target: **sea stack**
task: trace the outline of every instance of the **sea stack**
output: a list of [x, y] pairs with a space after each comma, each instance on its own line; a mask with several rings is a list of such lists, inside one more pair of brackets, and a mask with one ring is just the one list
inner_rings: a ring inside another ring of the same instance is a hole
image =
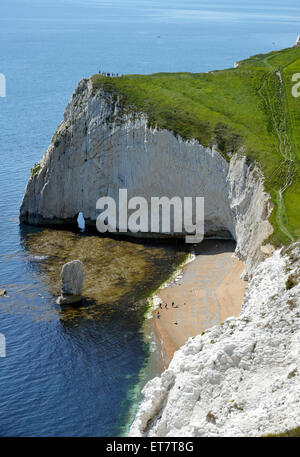
[[61, 294], [57, 300], [57, 304], [61, 305], [66, 304], [77, 303], [82, 300], [82, 290], [84, 274], [82, 262], [79, 260], [75, 260], [65, 264], [62, 269], [61, 274]]
[[296, 42], [296, 46], [300, 46], [300, 35], [299, 35]]

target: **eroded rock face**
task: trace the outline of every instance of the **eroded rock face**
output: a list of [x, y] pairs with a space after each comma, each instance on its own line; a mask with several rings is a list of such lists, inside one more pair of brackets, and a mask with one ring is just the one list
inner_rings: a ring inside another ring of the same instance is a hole
[[56, 302], [59, 304], [64, 304], [75, 303], [81, 301], [82, 297], [82, 291], [84, 275], [83, 266], [81, 260], [75, 260], [65, 264], [62, 269], [61, 274], [61, 295]]
[[262, 250], [261, 247], [265, 240], [273, 231], [268, 219], [272, 209], [269, 201], [269, 197], [264, 191], [264, 181], [263, 176], [259, 169], [253, 165], [249, 167], [246, 162], [246, 157], [238, 157], [236, 154], [231, 160], [227, 176], [228, 192], [228, 196], [234, 224], [233, 237], [237, 243], [235, 254], [245, 263], [244, 279], [248, 279], [251, 275], [257, 265], [270, 254], [266, 250]]
[[256, 168], [248, 168], [245, 158], [234, 156], [228, 164], [215, 148], [205, 148], [196, 141], [186, 141], [169, 131], [147, 128], [147, 118], [142, 114], [136, 113], [124, 114], [118, 102], [112, 95], [93, 89], [91, 80], [82, 80], [78, 86], [65, 110], [64, 120], [58, 128], [47, 151], [29, 180], [21, 206], [20, 221], [36, 225], [76, 224], [78, 214], [82, 212], [87, 225], [94, 225], [97, 217], [96, 202], [100, 197], [111, 196], [118, 202], [119, 189], [126, 188], [128, 192], [128, 198], [138, 196], [146, 198], [149, 204], [151, 197], [205, 197], [205, 235], [236, 239], [238, 245], [237, 252], [246, 263], [246, 275], [263, 257], [260, 247], [262, 242], [273, 231], [267, 220], [269, 215], [268, 196], [264, 193], [263, 178]]
[[228, 165], [218, 152], [209, 148], [205, 148], [195, 141], [187, 142], [165, 130], [156, 130], [147, 127], [147, 118], [140, 114], [123, 114], [118, 104], [112, 96], [99, 90], [94, 92], [90, 81], [82, 80], [64, 114], [64, 120], [58, 129], [48, 150], [40, 163], [41, 167], [38, 173], [30, 179], [21, 208], [21, 220], [25, 222], [58, 224], [70, 222], [82, 211], [87, 224], [96, 224], [96, 201], [103, 196], [111, 196], [118, 202], [119, 188], [128, 188], [128, 198], [139, 196], [146, 198], [149, 203], [152, 196], [182, 197], [187, 196], [205, 196], [206, 232], [218, 233], [231, 237], [232, 221], [231, 212], [227, 196], [227, 186], [226, 179]]
[[[217, 325], [203, 334], [191, 339], [176, 353], [168, 368], [161, 376], [150, 381], [143, 390], [144, 398], [130, 432], [130, 436], [156, 436], [161, 437], [190, 436], [261, 436], [267, 434], [274, 434], [298, 427], [300, 422], [300, 242], [281, 252], [277, 251], [257, 267], [248, 287], [241, 314], [238, 318], [228, 318], [223, 325]], [[293, 283], [288, 279], [294, 278]]]

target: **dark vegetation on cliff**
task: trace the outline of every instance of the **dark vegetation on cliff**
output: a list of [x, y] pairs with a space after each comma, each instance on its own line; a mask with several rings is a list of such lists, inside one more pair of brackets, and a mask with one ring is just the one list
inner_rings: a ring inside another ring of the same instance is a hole
[[277, 434], [271, 434], [263, 436], [265, 437], [300, 437], [300, 427], [297, 427], [297, 428], [290, 430], [288, 430], [284, 432]]
[[264, 174], [266, 190], [271, 194], [274, 207], [270, 220], [274, 228], [274, 232], [269, 241], [276, 245], [287, 244], [300, 238], [300, 98], [292, 97], [292, 87], [296, 84], [292, 80], [293, 75], [300, 72], [300, 47], [295, 47], [263, 55], [257, 55], [239, 63], [238, 68], [199, 74], [183, 73], [162, 73], [150, 75], [130, 75], [117, 78], [112, 78], [96, 75], [92, 76], [93, 86], [115, 95], [125, 111], [134, 111], [146, 113], [151, 126], [168, 129], [186, 139], [196, 139], [205, 146], [216, 144], [224, 157], [229, 160], [231, 153], [240, 151], [247, 156], [250, 162], [257, 161]]

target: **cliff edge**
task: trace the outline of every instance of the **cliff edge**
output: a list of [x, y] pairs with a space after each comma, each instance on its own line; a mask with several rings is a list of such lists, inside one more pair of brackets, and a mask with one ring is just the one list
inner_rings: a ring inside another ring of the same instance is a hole
[[76, 225], [77, 216], [82, 211], [87, 225], [96, 226], [96, 201], [103, 196], [111, 196], [117, 201], [119, 188], [128, 189], [128, 198], [139, 196], [145, 197], [149, 203], [152, 196], [182, 197], [197, 196], [205, 198], [205, 235], [234, 239], [237, 243], [236, 254], [246, 263], [246, 275], [267, 255], [260, 250], [263, 241], [273, 232], [268, 220], [271, 209], [268, 196], [264, 189], [264, 178], [257, 166], [248, 166], [246, 157], [241, 154], [233, 154], [228, 163], [215, 146], [205, 148], [196, 140], [186, 140], [165, 129], [157, 129], [150, 126], [146, 115], [138, 112], [124, 113], [120, 102], [115, 96], [93, 87], [92, 80], [81, 80], [65, 111], [64, 118], [53, 138], [50, 146], [41, 160], [33, 169], [23, 199], [20, 212], [20, 222], [38, 225]]
[[[100, 197], [111, 196], [117, 201], [119, 189], [128, 189], [128, 198], [140, 196], [149, 202], [152, 196], [205, 197], [205, 236], [231, 238], [236, 241], [236, 254], [245, 264], [244, 278], [250, 280], [240, 317], [228, 319], [223, 323], [188, 341], [175, 355], [168, 369], [144, 387], [144, 398], [130, 432], [131, 436], [255, 436], [281, 432], [299, 426], [299, 361], [300, 319], [299, 259], [300, 255], [299, 236], [299, 121], [297, 99], [291, 95], [292, 75], [300, 64], [300, 47], [295, 46], [286, 50], [255, 56], [240, 62], [237, 68], [205, 74], [177, 74], [131, 75], [119, 78], [109, 78], [99, 75], [81, 81], [65, 111], [64, 117], [41, 161], [33, 167], [21, 205], [20, 218], [21, 223], [41, 225], [76, 225], [78, 213], [83, 213], [86, 225], [95, 226], [97, 216], [96, 203]], [[178, 236], [170, 232], [150, 234], [156, 236]], [[274, 251], [273, 245], [281, 248]]]

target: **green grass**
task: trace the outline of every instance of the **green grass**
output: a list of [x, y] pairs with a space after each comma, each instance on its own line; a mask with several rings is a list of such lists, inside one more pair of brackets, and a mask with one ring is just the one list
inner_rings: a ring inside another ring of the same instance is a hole
[[31, 169], [31, 176], [35, 176], [40, 170], [41, 169], [41, 165], [38, 163], [36, 163]]
[[[271, 195], [274, 207], [270, 220], [274, 228], [274, 232], [269, 241], [278, 246], [300, 238], [300, 188], [299, 184], [300, 152], [300, 98], [293, 98], [291, 94], [291, 75], [300, 71], [300, 47], [295, 47], [263, 55], [258, 55], [241, 62], [238, 68], [199, 74], [185, 73], [161, 73], [150, 75], [130, 75], [117, 78], [110, 78], [95, 74], [92, 79], [95, 88], [100, 88], [119, 99], [123, 112], [142, 112], [148, 115], [149, 125], [170, 130], [186, 139], [194, 138], [207, 147], [217, 142], [220, 152], [228, 160], [230, 153], [241, 151], [248, 157], [249, 162], [257, 161], [266, 178], [265, 183], [266, 189]], [[293, 169], [292, 183], [280, 194], [291, 173]], [[282, 86], [274, 70], [280, 70], [283, 78]], [[287, 157], [287, 144], [291, 146], [291, 154]]]
[[[292, 80], [292, 75], [300, 72], [300, 60], [298, 59], [291, 64], [286, 66], [284, 69], [284, 78], [286, 82], [286, 88], [288, 108], [290, 116], [290, 122], [293, 139], [293, 143], [295, 154], [297, 157], [298, 163], [300, 163], [300, 98], [294, 98], [292, 95], [292, 87], [294, 83]], [[300, 195], [300, 179], [299, 168], [298, 173], [295, 177], [295, 185], [290, 187], [286, 192], [285, 203], [289, 217], [289, 223], [291, 230], [295, 235], [295, 238], [300, 239], [300, 213], [299, 209]], [[298, 202], [298, 205], [295, 203]]]

